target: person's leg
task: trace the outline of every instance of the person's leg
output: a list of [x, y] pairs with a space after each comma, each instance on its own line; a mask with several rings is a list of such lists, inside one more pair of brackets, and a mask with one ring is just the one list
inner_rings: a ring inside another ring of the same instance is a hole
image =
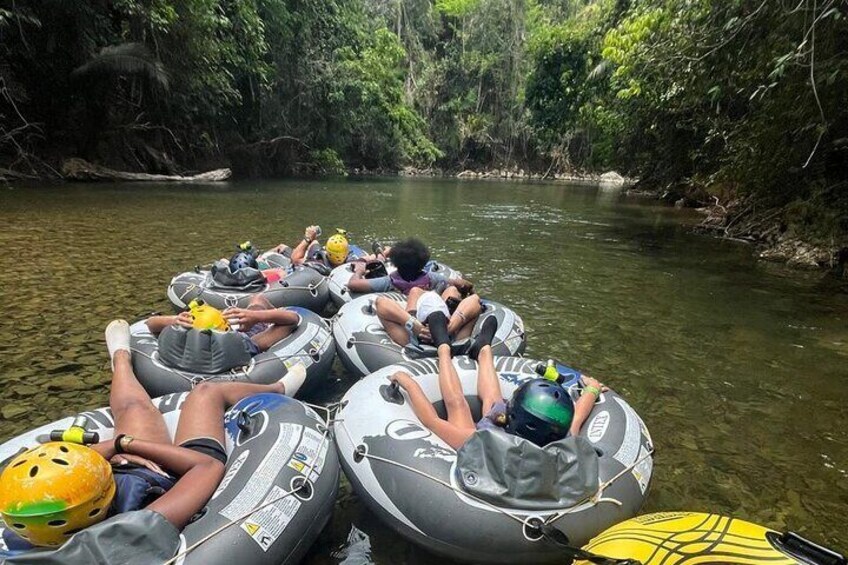
[[115, 434], [128, 434], [141, 439], [162, 443], [170, 443], [170, 437], [163, 417], [152, 403], [150, 397], [136, 378], [133, 371], [129, 346], [129, 326], [125, 320], [114, 320], [106, 329], [106, 343], [112, 358], [113, 374], [110, 395], [110, 406], [115, 423]]
[[479, 296], [475, 294], [467, 297], [461, 301], [452, 315], [449, 321], [448, 328], [449, 333], [459, 340], [470, 336], [476, 321], [482, 311], [482, 307], [480, 301]]
[[[263, 352], [269, 349], [278, 342], [292, 333], [298, 327], [290, 325], [280, 325], [272, 324], [266, 329], [250, 336], [250, 337], [259, 350]], [[255, 310], [273, 310], [276, 308], [267, 298], [264, 294], [259, 294], [252, 297], [246, 309]]]
[[415, 316], [417, 311], [418, 302], [421, 297], [426, 292], [423, 288], [415, 287], [411, 289], [407, 295], [407, 299], [406, 310], [410, 315]]
[[471, 344], [466, 354], [473, 359], [477, 360], [479, 354], [485, 346], [490, 346], [497, 330], [498, 324], [497, 319], [493, 316], [489, 316], [483, 320], [480, 331]]
[[294, 332], [297, 326], [276, 325], [271, 325], [270, 327], [252, 336], [251, 339], [262, 352], [266, 351], [281, 340], [290, 335]]
[[237, 382], [224, 382], [212, 383], [204, 382], [196, 386], [191, 392], [183, 404], [175, 438], [175, 444], [179, 445], [189, 440], [200, 438], [212, 438], [225, 446], [223, 421], [225, 410], [247, 396], [262, 393], [270, 393], [285, 394], [285, 385], [281, 382], [265, 385]]
[[503, 395], [500, 386], [500, 382], [494, 366], [493, 355], [491, 346], [485, 345], [479, 352], [477, 360], [478, 362], [478, 371], [477, 392], [482, 404], [482, 415], [488, 414], [489, 412], [496, 403], [503, 402]]
[[440, 389], [447, 413], [448, 421], [459, 429], [475, 429], [475, 425], [472, 417], [470, 408], [465, 398], [458, 375], [453, 365], [449, 345], [443, 344], [438, 347], [439, 383]]
[[408, 373], [398, 372], [391, 376], [390, 380], [396, 382], [406, 391], [414, 413], [421, 423], [454, 449], [458, 449], [475, 431], [475, 427], [458, 426], [451, 422], [441, 419], [419, 385]]
[[400, 304], [389, 298], [383, 297], [378, 297], [375, 301], [375, 310], [378, 318], [392, 340], [403, 347], [410, 343], [410, 336], [407, 326], [412, 319], [413, 335], [418, 335], [422, 329], [423, 325], [412, 317]]
[[448, 285], [446, 289], [442, 292], [441, 296], [446, 302], [451, 299], [456, 299], [454, 300], [460, 301], [462, 298], [461, 294], [457, 288], [452, 285]]

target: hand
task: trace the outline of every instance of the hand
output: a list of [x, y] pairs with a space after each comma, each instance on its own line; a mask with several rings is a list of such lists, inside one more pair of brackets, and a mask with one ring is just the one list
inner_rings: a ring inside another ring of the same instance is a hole
[[459, 288], [462, 298], [466, 297], [474, 294], [474, 287], [473, 283], [467, 281]]
[[317, 226], [312, 225], [307, 227], [304, 234], [304, 238], [311, 243], [313, 241], [317, 238]]
[[117, 465], [126, 465], [130, 463], [144, 467], [156, 473], [166, 477], [170, 477], [158, 464], [137, 455], [123, 453], [114, 455], [110, 460], [110, 463]]
[[396, 383], [402, 388], [406, 390], [407, 386], [407, 382], [412, 378], [408, 374], [400, 371], [394, 373], [388, 377], [389, 381]]
[[176, 317], [175, 315], [173, 324], [187, 329], [192, 329], [194, 320], [192, 315], [189, 311], [179, 313]]
[[366, 263], [361, 261], [357, 261], [353, 263], [354, 274], [362, 276], [366, 273]]
[[252, 328], [255, 324], [263, 322], [261, 312], [262, 311], [231, 307], [223, 311], [223, 315], [229, 324], [233, 325], [237, 325], [240, 331], [247, 331]]
[[427, 326], [423, 326], [417, 336], [419, 340], [426, 343], [432, 343], [432, 338], [430, 330]]
[[610, 389], [604, 385], [597, 380], [587, 375], [581, 375], [581, 381], [584, 386], [591, 386], [597, 388], [600, 392], [605, 392]]

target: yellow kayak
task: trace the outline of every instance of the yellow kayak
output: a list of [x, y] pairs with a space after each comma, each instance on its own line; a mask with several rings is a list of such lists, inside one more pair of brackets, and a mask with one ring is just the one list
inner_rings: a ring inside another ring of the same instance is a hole
[[[611, 527], [594, 538], [583, 549], [597, 555], [609, 558], [637, 560], [644, 565], [751, 564], [785, 565], [808, 564], [840, 564], [846, 562], [842, 556], [793, 534], [781, 534], [746, 521], [714, 514], [687, 512], [661, 512], [633, 518]], [[577, 563], [589, 565], [589, 561], [577, 561]]]

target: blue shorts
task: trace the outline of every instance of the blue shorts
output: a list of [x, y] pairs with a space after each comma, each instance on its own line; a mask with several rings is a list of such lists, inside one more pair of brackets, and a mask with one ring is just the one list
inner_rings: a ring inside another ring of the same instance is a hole
[[505, 400], [494, 404], [488, 413], [483, 416], [480, 421], [476, 423], [476, 430], [482, 430], [486, 429], [495, 430], [503, 430], [503, 427], [498, 425], [497, 421], [499, 417], [506, 414], [507, 410], [507, 405]]
[[243, 331], [238, 332], [244, 341], [247, 350], [252, 357], [262, 352], [258, 345], [251, 338], [267, 329], [272, 325], [265, 323], [258, 323], [253, 325], [249, 330], [242, 332]]
[[262, 351], [259, 347], [253, 340], [250, 336], [245, 333], [239, 332], [239, 334], [243, 340], [246, 349], [251, 356], [255, 356], [261, 353]]

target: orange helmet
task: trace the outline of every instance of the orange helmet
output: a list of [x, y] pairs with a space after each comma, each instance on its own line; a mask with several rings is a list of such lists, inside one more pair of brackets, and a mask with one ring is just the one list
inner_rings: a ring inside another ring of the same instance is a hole
[[328, 259], [333, 266], [338, 266], [346, 262], [349, 251], [349, 244], [344, 234], [338, 233], [329, 238], [325, 247]]
[[0, 476], [0, 513], [7, 527], [21, 537], [38, 546], [57, 546], [63, 544], [74, 533], [106, 518], [116, 489], [110, 464], [97, 452], [85, 446], [67, 442], [50, 442], [26, 451], [13, 459]]

